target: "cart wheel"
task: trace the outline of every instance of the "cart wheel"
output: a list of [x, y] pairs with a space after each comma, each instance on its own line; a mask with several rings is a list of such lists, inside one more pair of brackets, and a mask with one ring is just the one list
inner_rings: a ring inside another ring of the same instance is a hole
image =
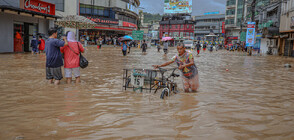
[[160, 97], [162, 99], [164, 99], [164, 96], [168, 96], [168, 93], [167, 89], [163, 89], [163, 90]]
[[125, 86], [128, 87], [130, 82], [131, 82], [131, 79], [129, 77], [126, 81]]
[[174, 94], [177, 94], [178, 93], [177, 86], [176, 82], [173, 86], [173, 90]]

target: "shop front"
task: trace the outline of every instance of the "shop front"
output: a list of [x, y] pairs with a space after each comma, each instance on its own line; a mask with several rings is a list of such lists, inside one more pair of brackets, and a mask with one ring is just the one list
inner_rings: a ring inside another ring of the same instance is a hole
[[112, 40], [119, 37], [133, 33], [132, 32], [132, 31], [137, 29], [137, 25], [136, 25], [132, 23], [126, 22], [119, 20], [115, 19], [105, 18], [90, 16], [84, 16], [98, 24], [92, 29], [83, 29], [79, 30], [79, 38], [82, 42], [86, 41], [87, 43], [87, 45], [96, 45], [99, 38], [103, 39], [103, 43], [106, 44], [113, 44]]
[[0, 40], [3, 45], [0, 49], [0, 53], [23, 52], [31, 52], [30, 42], [33, 38], [33, 36], [38, 37], [38, 35], [42, 35], [47, 34], [49, 27], [54, 27], [54, 19], [58, 18], [55, 14], [55, 5], [50, 3], [45, 2], [38, 0], [21, 0], [19, 6], [14, 6], [0, 5], [0, 29], [2, 34], [0, 36]]

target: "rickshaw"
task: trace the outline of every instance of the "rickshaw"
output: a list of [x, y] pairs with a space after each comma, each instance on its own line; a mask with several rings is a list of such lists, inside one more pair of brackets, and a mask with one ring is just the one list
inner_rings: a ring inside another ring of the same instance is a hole
[[175, 72], [177, 68], [167, 69], [159, 68], [158, 70], [150, 69], [124, 69], [123, 72], [123, 89], [125, 90], [129, 89], [133, 89], [133, 91], [137, 91], [138, 90], [141, 92], [146, 91], [151, 93], [152, 92], [155, 94], [158, 90], [162, 89], [161, 91], [160, 98], [164, 100], [165, 96], [170, 96], [172, 92], [173, 93], [175, 94], [179, 91], [177, 91], [177, 84], [175, 81], [175, 77], [179, 77], [180, 75], [175, 73]]

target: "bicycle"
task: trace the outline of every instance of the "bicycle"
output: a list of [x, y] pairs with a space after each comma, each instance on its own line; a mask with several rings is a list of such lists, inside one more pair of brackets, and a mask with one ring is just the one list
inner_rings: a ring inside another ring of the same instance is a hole
[[159, 68], [159, 73], [160, 71], [162, 78], [161, 76], [161, 80], [157, 80], [159, 85], [157, 87], [154, 92], [154, 94], [156, 93], [158, 89], [163, 88], [163, 89], [160, 96], [161, 99], [164, 99], [165, 96], [170, 96], [170, 92], [174, 92], [176, 94], [178, 92], [177, 89], [177, 85], [174, 81], [175, 76], [176, 77], [178, 77], [181, 75], [174, 73], [177, 68], [175, 68], [169, 69], [173, 71], [172, 72], [167, 78], [165, 78], [164, 73], [168, 71], [170, 71], [167, 69]]

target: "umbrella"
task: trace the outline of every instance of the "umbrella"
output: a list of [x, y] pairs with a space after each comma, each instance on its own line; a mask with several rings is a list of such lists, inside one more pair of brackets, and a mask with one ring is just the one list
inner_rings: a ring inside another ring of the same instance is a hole
[[120, 41], [132, 41], [134, 39], [130, 36], [127, 35], [119, 38], [117, 39]]
[[171, 37], [164, 37], [163, 36], [162, 41], [173, 40], [173, 38]]
[[55, 20], [55, 24], [66, 28], [84, 29], [90, 29], [95, 27], [96, 25], [96, 23], [89, 19], [83, 16], [75, 15], [69, 15], [64, 17], [60, 19], [59, 18], [56, 22]]

